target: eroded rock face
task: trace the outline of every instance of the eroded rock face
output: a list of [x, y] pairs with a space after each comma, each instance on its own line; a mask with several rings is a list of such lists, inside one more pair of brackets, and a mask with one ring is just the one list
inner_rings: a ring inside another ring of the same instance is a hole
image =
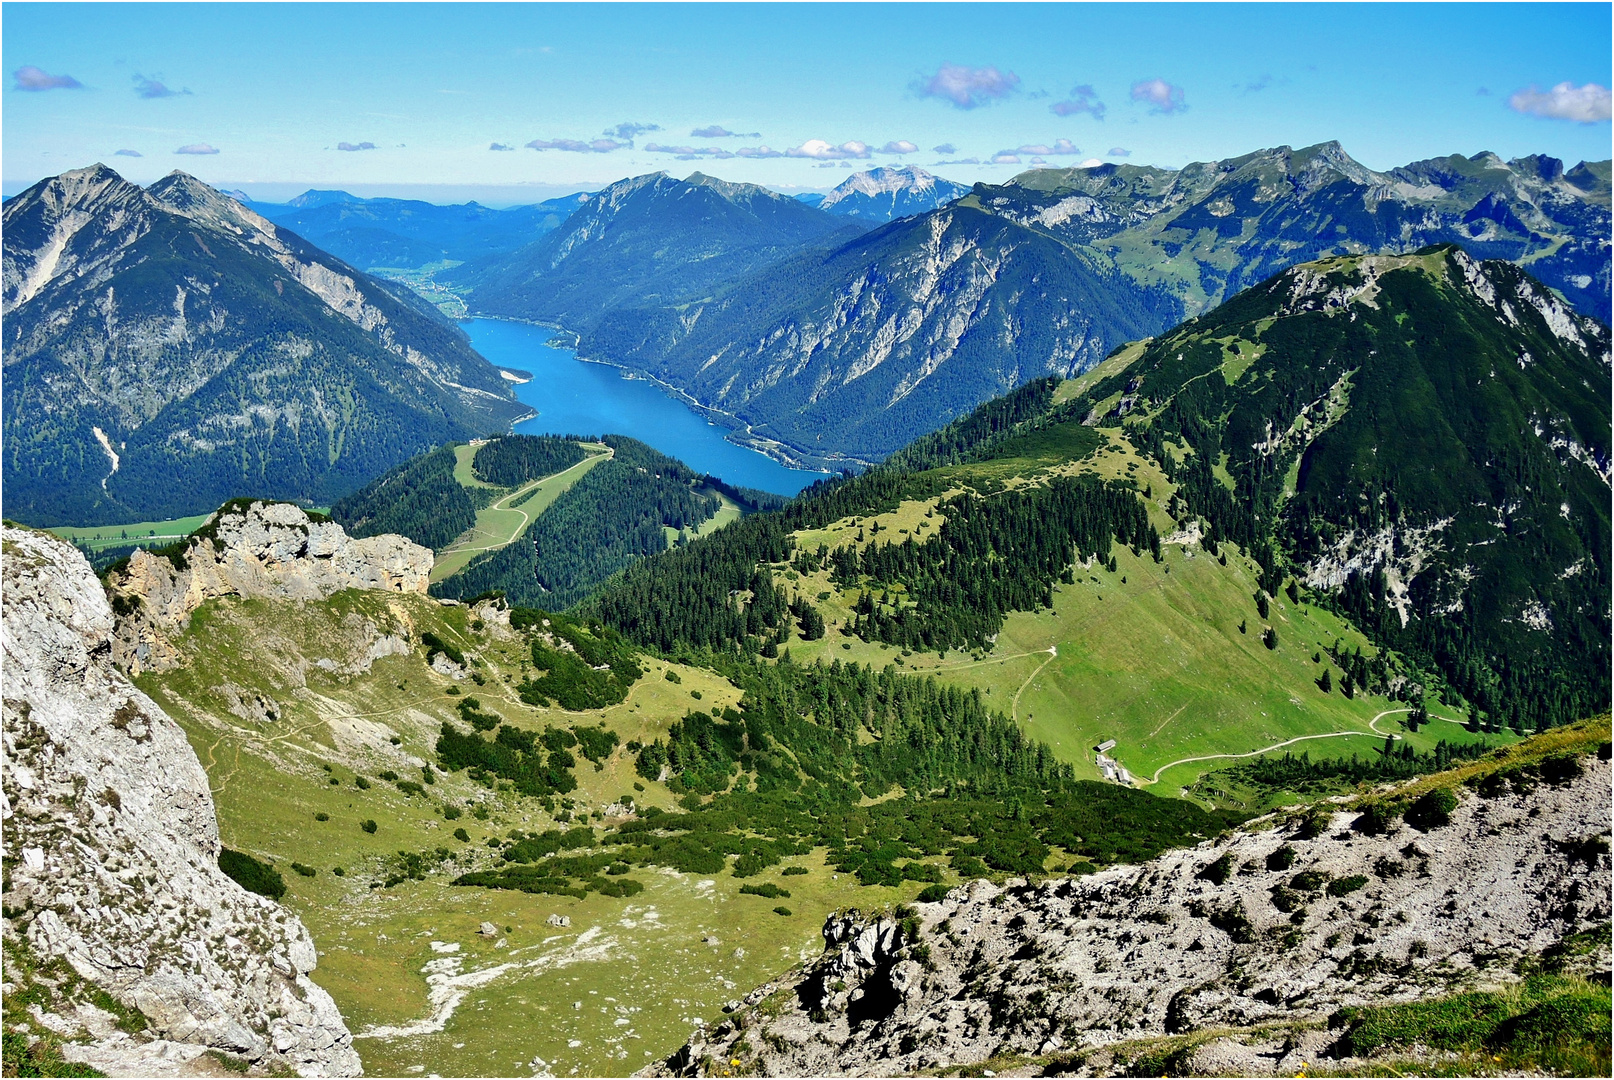
[[[1610, 908], [1609, 828], [1610, 764], [1586, 758], [1579, 779], [1488, 799], [1466, 791], [1449, 824], [1423, 833], [1404, 825], [1390, 835], [1371, 836], [1352, 830], [1355, 813], [1336, 812], [1323, 834], [1307, 840], [1291, 827], [1238, 833], [1229, 840], [1163, 855], [1146, 864], [1036, 885], [1014, 878], [1001, 888], [983, 880], [952, 890], [941, 903], [915, 904], [913, 920], [840, 913], [826, 920], [824, 954], [773, 988], [760, 988], [710, 1032], [701, 1032], [649, 1075], [705, 1075], [739, 1058], [748, 1075], [899, 1075], [984, 1061], [996, 1054], [1042, 1055], [1206, 1029], [1326, 1017], [1341, 1007], [1440, 994], [1471, 979], [1507, 981], [1520, 954], [1541, 954], [1564, 938], [1607, 921]], [[1210, 1075], [1292, 1074], [1303, 1061], [1317, 1061], [1333, 1038], [1321, 1030], [1317, 1038], [1264, 1055], [1232, 1042], [1212, 1046], [1228, 1060], [1206, 1064]], [[1205, 870], [1225, 858], [1226, 875]]]
[[4, 934], [23, 938], [41, 959], [65, 958], [80, 975], [146, 1015], [158, 1039], [210, 1047], [309, 1076], [355, 1076], [362, 1070], [349, 1033], [330, 996], [307, 977], [317, 962], [312, 940], [299, 920], [276, 903], [244, 890], [218, 869], [219, 833], [207, 777], [180, 728], [112, 664], [113, 614], [96, 576], [76, 549], [46, 534], [6, 527], [3, 532], [4, 753], [3, 815], [8, 858]]
[[143, 550], [135, 552], [124, 569], [109, 575], [109, 583], [134, 605], [128, 618], [120, 619], [114, 647], [116, 662], [133, 673], [168, 670], [181, 661], [168, 637], [186, 627], [192, 614], [206, 601], [226, 596], [291, 600], [322, 600], [344, 589], [355, 588], [426, 594], [434, 558], [430, 550], [393, 533], [354, 540], [335, 522], [313, 520], [300, 507], [287, 503], [255, 501], [232, 504], [209, 519], [211, 534], [192, 539], [183, 557], [175, 561]]

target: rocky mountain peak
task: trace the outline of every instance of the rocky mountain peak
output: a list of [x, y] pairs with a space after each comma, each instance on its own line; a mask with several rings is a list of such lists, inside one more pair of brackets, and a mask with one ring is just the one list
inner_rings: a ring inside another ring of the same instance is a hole
[[853, 174], [830, 192], [819, 206], [826, 209], [853, 194], [876, 195], [906, 190], [924, 191], [934, 187], [938, 179], [932, 174], [915, 166], [892, 167], [882, 166], [877, 168]]

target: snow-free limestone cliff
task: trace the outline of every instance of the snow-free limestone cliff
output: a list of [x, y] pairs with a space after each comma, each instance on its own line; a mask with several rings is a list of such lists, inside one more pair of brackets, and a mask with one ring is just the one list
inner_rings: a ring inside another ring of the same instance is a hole
[[[179, 726], [119, 672], [112, 662], [113, 612], [91, 568], [73, 547], [45, 534], [8, 527], [3, 532], [4, 780], [0, 811], [5, 824], [4, 932], [8, 949], [25, 948], [42, 963], [62, 958], [83, 978], [147, 1018], [146, 1038], [115, 1032], [66, 1048], [67, 1055], [112, 1072], [146, 1074], [216, 1049], [267, 1067], [312, 1076], [354, 1076], [362, 1070], [349, 1033], [331, 997], [308, 977], [317, 962], [313, 942], [298, 918], [272, 901], [244, 890], [217, 868], [220, 840], [208, 779]], [[46, 1026], [72, 1034], [82, 1021], [53, 1015]]]
[[135, 552], [125, 567], [113, 570], [107, 580], [129, 614], [120, 621], [114, 644], [114, 659], [132, 673], [172, 668], [180, 661], [168, 637], [187, 627], [192, 613], [208, 600], [229, 596], [290, 600], [321, 600], [349, 588], [425, 594], [433, 564], [432, 551], [393, 533], [353, 540], [338, 523], [313, 518], [294, 504], [238, 499], [217, 511], [179, 550], [160, 555], [143, 550]]

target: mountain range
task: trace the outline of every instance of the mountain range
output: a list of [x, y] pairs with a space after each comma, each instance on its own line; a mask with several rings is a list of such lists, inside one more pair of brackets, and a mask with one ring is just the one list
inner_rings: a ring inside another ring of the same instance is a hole
[[342, 191], [310, 190], [283, 205], [252, 203], [252, 210], [351, 264], [363, 268], [414, 269], [440, 262], [462, 262], [494, 253], [514, 250], [534, 241], [563, 222], [589, 196], [578, 194], [506, 209], [495, 209], [474, 203], [444, 206], [415, 200], [357, 197]]
[[444, 441], [503, 429], [525, 412], [498, 371], [471, 348], [465, 334], [410, 290], [370, 277], [180, 171], [142, 189], [101, 164], [44, 180], [4, 203], [4, 478], [8, 516], [21, 521], [94, 524], [198, 514], [244, 491], [325, 504], [420, 450]]
[[725, 182], [696, 172], [683, 181], [657, 173], [619, 181], [593, 195], [559, 227], [538, 241], [508, 255], [485, 257], [439, 275], [440, 279], [468, 291], [468, 300], [478, 312], [551, 324], [584, 333], [603, 315], [626, 305], [676, 304], [812, 246], [823, 246], [863, 231], [861, 226], [756, 185]]
[[[657, 175], [612, 186], [640, 197], [603, 199], [535, 246], [455, 272], [472, 311], [551, 322], [578, 333], [581, 353], [649, 372], [723, 415], [754, 444], [815, 463], [871, 462], [1026, 379], [1042, 374], [1074, 375], [1129, 338], [1160, 332], [1286, 267], [1326, 255], [1413, 251], [1432, 243], [1457, 243], [1481, 257], [1518, 262], [1588, 315], [1609, 318], [1609, 163], [1563, 164], [1537, 155], [1505, 163], [1492, 154], [1434, 159], [1380, 174], [1354, 161], [1334, 142], [1297, 150], [1285, 146], [1177, 170], [1125, 165], [1034, 170], [1000, 186], [981, 185], [951, 203], [879, 226], [868, 236], [834, 236], [822, 221], [796, 244], [743, 242], [670, 199], [679, 183]], [[597, 267], [584, 284], [567, 284], [564, 266]], [[744, 216], [737, 203], [713, 221]], [[618, 287], [597, 287], [602, 274]]]

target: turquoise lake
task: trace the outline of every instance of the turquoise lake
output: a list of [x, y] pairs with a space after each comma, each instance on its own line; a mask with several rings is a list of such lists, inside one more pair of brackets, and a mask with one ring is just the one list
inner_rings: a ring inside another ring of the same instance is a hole
[[619, 368], [577, 360], [574, 351], [549, 346], [554, 330], [543, 327], [491, 319], [472, 319], [461, 323], [476, 349], [494, 365], [531, 372], [533, 380], [515, 387], [516, 398], [539, 412], [537, 417], [514, 426], [519, 434], [625, 435], [641, 441], [699, 471], [733, 484], [790, 496], [828, 474], [789, 468], [767, 456], [726, 441], [727, 429], [709, 421], [647, 380], [624, 378]]

